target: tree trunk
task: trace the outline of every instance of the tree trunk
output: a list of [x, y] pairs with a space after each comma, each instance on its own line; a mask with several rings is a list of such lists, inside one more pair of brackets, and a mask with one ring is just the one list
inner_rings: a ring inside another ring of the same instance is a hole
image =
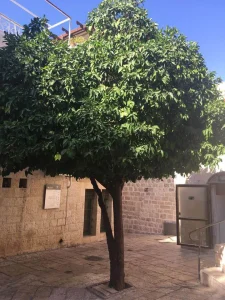
[[109, 187], [110, 188], [106, 187], [110, 193], [113, 199], [114, 223], [114, 237], [113, 235], [111, 226], [106, 208], [103, 200], [102, 193], [98, 186], [96, 181], [94, 178], [90, 178], [92, 184], [94, 189], [98, 196], [98, 202], [101, 209], [105, 228], [110, 262], [110, 279], [109, 286], [119, 291], [123, 290], [125, 288], [125, 284], [124, 279], [125, 279], [124, 268], [124, 238], [123, 231], [122, 208], [122, 192], [123, 184], [118, 182], [117, 182]]
[[113, 198], [114, 223], [114, 240], [115, 242], [113, 254], [113, 260], [110, 265], [111, 266], [110, 271], [110, 286], [114, 287], [115, 289], [119, 291], [124, 289], [125, 288], [125, 284], [124, 261], [124, 239], [123, 226], [122, 203], [122, 190], [123, 186], [124, 185], [119, 182], [117, 182], [112, 188], [111, 194]]

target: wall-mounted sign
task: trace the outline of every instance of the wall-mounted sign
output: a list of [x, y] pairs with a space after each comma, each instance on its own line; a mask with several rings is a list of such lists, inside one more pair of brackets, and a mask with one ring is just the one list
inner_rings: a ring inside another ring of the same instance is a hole
[[45, 196], [44, 209], [51, 209], [60, 208], [60, 202], [61, 190], [61, 186], [56, 184], [47, 184], [45, 188]]

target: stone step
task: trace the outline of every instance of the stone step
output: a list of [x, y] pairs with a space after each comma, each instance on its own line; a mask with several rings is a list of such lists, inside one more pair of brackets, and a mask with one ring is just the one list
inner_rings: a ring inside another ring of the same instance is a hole
[[225, 295], [225, 273], [223, 273], [220, 267], [211, 267], [213, 268], [209, 268], [201, 270], [201, 283], [206, 286], [208, 286], [214, 288], [220, 293], [223, 295]]

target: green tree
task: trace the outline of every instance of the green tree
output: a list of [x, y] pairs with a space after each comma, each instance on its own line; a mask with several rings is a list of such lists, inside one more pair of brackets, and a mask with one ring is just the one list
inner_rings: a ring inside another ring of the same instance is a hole
[[[223, 120], [224, 104], [217, 89], [218, 79], [207, 68], [196, 43], [190, 42], [174, 28], [159, 29], [155, 23], [149, 18], [141, 0], [104, 0], [99, 7], [90, 13], [87, 23], [90, 33], [89, 41], [70, 49], [65, 42], [53, 40], [44, 25], [46, 21], [35, 19], [25, 30], [21, 37], [6, 35], [7, 47], [0, 50], [0, 162], [3, 174], [28, 168], [28, 172], [37, 169], [41, 169], [53, 176], [60, 173], [69, 174], [77, 178], [89, 177], [97, 194], [105, 225], [110, 261], [110, 285], [120, 291], [124, 288], [124, 245], [122, 211], [122, 192], [124, 184], [128, 181], [135, 181], [141, 178], [159, 178], [174, 176], [175, 171], [179, 173], [187, 173], [198, 170], [201, 164], [207, 165], [216, 163], [219, 155], [223, 153], [224, 135]], [[113, 198], [114, 226], [112, 230], [98, 182], [106, 188]]]

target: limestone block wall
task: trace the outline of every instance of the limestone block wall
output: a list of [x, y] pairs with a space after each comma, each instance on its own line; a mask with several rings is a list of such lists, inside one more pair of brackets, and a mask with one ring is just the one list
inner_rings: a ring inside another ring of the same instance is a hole
[[[85, 189], [93, 189], [89, 180], [85, 179], [78, 182], [74, 179], [71, 179], [71, 185], [68, 189], [70, 179], [64, 176], [50, 177], [46, 176], [41, 172], [37, 171], [27, 177], [27, 188], [19, 188], [19, 179], [26, 178], [24, 172], [20, 172], [16, 174], [10, 174], [11, 184], [11, 188], [2, 188], [3, 177], [0, 177], [0, 257], [29, 252], [51, 249], [68, 246], [100, 240], [105, 238], [105, 234], [100, 232], [101, 211], [97, 204], [96, 225], [96, 234], [92, 236], [83, 236], [84, 209], [85, 195]], [[61, 185], [61, 199], [60, 208], [47, 210], [43, 209], [44, 201], [45, 184], [57, 184]]]
[[[53, 177], [45, 176], [41, 171], [37, 171], [27, 177], [27, 188], [19, 188], [20, 179], [26, 178], [24, 172], [20, 172], [16, 174], [11, 174], [7, 177], [11, 179], [11, 188], [2, 187], [3, 180], [0, 176], [0, 257], [24, 253], [64, 247], [101, 240], [105, 238], [105, 232], [100, 232], [101, 222], [101, 211], [95, 200], [95, 218], [94, 223], [96, 228], [93, 235], [83, 236], [84, 219], [85, 189], [92, 189], [92, 185], [88, 179], [77, 181], [75, 179], [62, 176]], [[124, 188], [123, 193], [123, 201], [124, 223], [125, 232], [132, 233], [138, 233], [159, 234], [163, 233], [163, 221], [175, 221], [175, 188], [173, 179], [166, 179], [162, 181], [156, 180], [141, 180], [135, 183], [127, 183]], [[44, 209], [45, 184], [57, 184], [61, 186], [61, 196], [60, 207], [56, 209]], [[111, 216], [111, 223], [113, 223], [113, 210]]]
[[176, 212], [175, 189], [174, 180], [171, 178], [162, 181], [158, 180], [145, 180], [143, 179], [135, 183], [129, 182], [124, 186], [123, 197], [123, 203], [124, 225], [125, 232], [132, 233], [161, 234], [163, 233], [163, 225], [164, 221], [176, 221]]

